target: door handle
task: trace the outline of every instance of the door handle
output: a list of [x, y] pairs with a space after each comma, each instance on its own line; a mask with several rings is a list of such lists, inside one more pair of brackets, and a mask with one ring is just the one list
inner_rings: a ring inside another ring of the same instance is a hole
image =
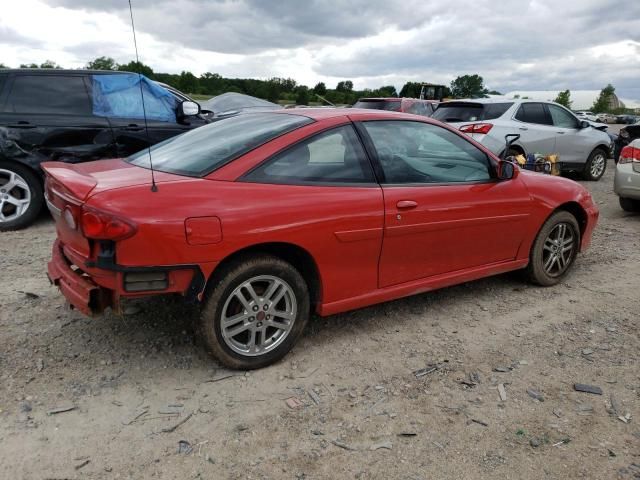
[[559, 131], [555, 133], [561, 134], [565, 134], [565, 132], [563, 131]]
[[26, 121], [18, 121], [17, 123], [8, 125], [9, 128], [18, 128], [27, 129], [36, 128], [36, 125], [30, 123]]
[[526, 131], [529, 129], [526, 127], [519, 127], [519, 130]]
[[136, 124], [131, 124], [124, 128], [124, 130], [129, 131], [141, 131], [145, 128]]
[[417, 207], [417, 202], [410, 200], [400, 200], [402, 201], [398, 201], [396, 205], [398, 209], [412, 209]]

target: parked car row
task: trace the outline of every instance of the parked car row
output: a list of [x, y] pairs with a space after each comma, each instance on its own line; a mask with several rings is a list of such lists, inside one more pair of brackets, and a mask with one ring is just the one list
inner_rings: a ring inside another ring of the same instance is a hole
[[555, 153], [559, 154], [562, 172], [580, 172], [586, 180], [599, 180], [605, 172], [607, 158], [612, 154], [612, 141], [607, 133], [596, 128], [588, 121], [578, 119], [571, 111], [556, 103], [517, 99], [506, 101], [502, 99], [477, 99], [473, 100], [459, 100], [441, 103], [431, 117], [451, 124], [484, 145], [496, 154], [501, 154], [505, 147], [505, 134], [520, 134], [519, 140], [512, 144], [510, 154], [526, 155], [532, 153], [550, 154]]

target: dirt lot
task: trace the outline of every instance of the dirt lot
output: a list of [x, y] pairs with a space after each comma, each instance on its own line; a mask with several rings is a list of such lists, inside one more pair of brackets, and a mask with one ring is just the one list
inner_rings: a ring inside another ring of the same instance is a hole
[[[122, 318], [111, 315], [92, 320], [65, 309], [62, 296], [48, 284], [44, 272], [55, 230], [46, 217], [30, 230], [1, 234], [0, 259], [0, 479], [88, 478], [317, 479], [505, 479], [640, 478], [640, 309], [638, 305], [640, 278], [640, 215], [623, 214], [612, 191], [612, 163], [602, 181], [588, 184], [602, 212], [591, 250], [580, 256], [567, 281], [552, 289], [531, 287], [512, 273], [312, 322], [302, 341], [281, 364], [247, 374], [224, 371], [196, 345], [190, 325], [194, 311], [177, 302], [158, 300], [141, 303]], [[575, 392], [574, 382], [600, 386], [604, 395]], [[285, 400], [295, 396], [303, 405], [292, 409]], [[426, 368], [419, 377], [412, 372]]]

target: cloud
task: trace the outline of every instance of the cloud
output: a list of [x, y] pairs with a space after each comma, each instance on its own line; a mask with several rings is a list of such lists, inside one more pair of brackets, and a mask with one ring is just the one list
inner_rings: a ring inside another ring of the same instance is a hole
[[[640, 2], [626, 2], [623, 14], [617, 0], [582, 0], [578, 2], [558, 2], [554, 0], [457, 0], [405, 0], [401, 2], [378, 0], [132, 0], [141, 58], [157, 71], [216, 72], [226, 76], [289, 77], [310, 85], [324, 80], [330, 87], [342, 79], [352, 79], [357, 88], [394, 84], [398, 88], [408, 80], [448, 84], [458, 74], [480, 73], [489, 87], [500, 90], [531, 89], [598, 89], [611, 82], [625, 97], [640, 100], [637, 82], [640, 59]], [[20, 0], [4, 10], [0, 25], [0, 55], [10, 55], [4, 61], [38, 55], [72, 66], [81, 65], [98, 56], [109, 55], [124, 63], [133, 58], [128, 2], [124, 0]], [[2, 28], [11, 28], [25, 37], [17, 50], [8, 48], [10, 33], [4, 35]], [[29, 46], [29, 41], [40, 42], [41, 46]]]

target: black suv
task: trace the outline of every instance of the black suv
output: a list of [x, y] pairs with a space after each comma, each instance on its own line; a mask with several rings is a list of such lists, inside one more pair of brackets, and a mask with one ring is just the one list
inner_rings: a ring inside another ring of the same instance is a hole
[[[188, 101], [186, 96], [171, 92], [154, 82], [134, 73], [84, 70], [22, 69], [18, 70], [0, 70], [0, 231], [23, 228], [33, 222], [43, 207], [43, 178], [40, 166], [41, 162], [53, 160], [74, 163], [108, 158], [125, 157], [146, 147], [209, 122], [208, 116], [201, 114], [198, 103]], [[144, 93], [148, 130], [146, 130], [142, 110], [141, 85]]]

